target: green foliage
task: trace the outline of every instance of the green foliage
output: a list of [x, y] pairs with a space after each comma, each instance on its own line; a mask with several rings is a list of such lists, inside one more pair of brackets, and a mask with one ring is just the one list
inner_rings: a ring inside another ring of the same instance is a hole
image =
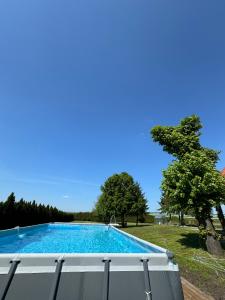
[[[80, 221], [97, 222], [102, 222], [103, 220], [97, 215], [96, 211], [92, 211], [94, 212], [79, 212], [73, 213], [74, 219], [74, 221]], [[156, 218], [152, 215], [149, 214], [139, 215], [138, 221], [141, 223], [154, 223], [155, 219]], [[137, 221], [136, 216], [128, 215], [126, 218], [127, 222], [134, 223]], [[117, 222], [121, 222], [120, 217], [117, 217]]]
[[145, 217], [145, 222], [148, 223], [154, 223], [155, 221], [155, 216], [150, 214], [147, 214]]
[[[188, 226], [197, 227], [198, 225], [198, 221], [194, 218], [188, 217], [184, 217], [184, 225]], [[167, 216], [167, 223], [175, 225], [179, 225], [180, 224], [180, 220], [178, 216], [176, 215], [171, 215], [171, 217], [169, 216]]]
[[154, 216], [150, 214], [147, 214], [143, 217], [145, 217], [145, 223], [154, 223], [155, 221], [155, 216]]
[[220, 238], [213, 225], [211, 217], [211, 211], [213, 207], [218, 205], [225, 200], [225, 180], [215, 168], [216, 161], [218, 160], [218, 152], [201, 146], [199, 138], [202, 125], [198, 116], [193, 115], [182, 120], [178, 126], [158, 126], [152, 129], [151, 133], [154, 140], [164, 147], [162, 148], [177, 159], [169, 165], [168, 169], [163, 172], [164, 178], [161, 187], [163, 192], [162, 201], [162, 210], [175, 211], [179, 211], [184, 212], [193, 211], [195, 216], [198, 221], [201, 234], [206, 238], [206, 245], [208, 250], [211, 254], [222, 255], [223, 251], [218, 240]]
[[180, 124], [176, 126], [155, 126], [151, 131], [152, 136], [153, 140], [163, 146], [163, 150], [177, 158], [180, 159], [187, 153], [189, 153], [195, 150], [200, 150], [204, 151], [207, 156], [215, 163], [218, 159], [218, 153], [220, 152], [208, 148], [202, 147], [199, 140], [200, 134], [200, 130], [202, 127], [199, 116], [193, 115], [182, 120], [181, 120]]
[[97, 212], [78, 212], [73, 214], [74, 216], [74, 220], [77, 221], [84, 221], [97, 222], [101, 221], [101, 220], [97, 214], [95, 213]]
[[210, 215], [211, 208], [225, 199], [225, 181], [220, 174], [216, 170], [215, 163], [218, 159], [218, 152], [214, 150], [202, 147], [199, 140], [200, 132], [202, 125], [198, 116], [193, 115], [184, 119], [176, 126], [156, 126], [151, 131], [153, 139], [163, 146], [163, 149], [177, 158], [163, 173], [164, 177], [161, 187], [163, 192], [161, 203], [162, 210], [169, 212], [167, 213], [176, 212], [182, 210], [187, 213], [188, 210], [193, 210], [195, 216], [203, 218]]
[[138, 183], [134, 182], [133, 178], [127, 173], [124, 172], [120, 174], [115, 174], [108, 178], [104, 184], [101, 188], [102, 193], [99, 198], [96, 204], [96, 211], [100, 218], [106, 223], [110, 222], [110, 217], [113, 215], [121, 219], [122, 226], [125, 226], [125, 220], [128, 215], [135, 215], [139, 220], [139, 217], [144, 215], [147, 209], [147, 202], [141, 189]]
[[189, 210], [193, 210], [196, 216], [200, 216], [206, 218], [210, 215], [211, 209], [216, 203], [221, 202], [225, 195], [225, 180], [215, 168], [214, 163], [210, 160], [208, 158], [204, 151], [200, 150], [186, 153], [181, 160], [175, 161], [163, 172], [164, 178], [161, 186], [164, 196], [170, 199], [170, 204], [174, 209], [187, 211]]
[[179, 158], [183, 156], [186, 152], [190, 152], [194, 149], [200, 149], [201, 147], [199, 142], [199, 138], [200, 134], [199, 131], [202, 127], [198, 116], [193, 115], [182, 120], [178, 126], [155, 126], [151, 131], [152, 136], [154, 141], [159, 143], [163, 148], [163, 150], [174, 156]]
[[25, 201], [22, 199], [16, 203], [16, 201], [14, 193], [11, 193], [5, 202], [0, 202], [0, 229], [11, 228], [17, 226], [24, 226], [37, 224], [58, 221], [73, 221], [73, 214], [63, 212], [54, 207], [47, 205], [38, 204], [34, 201], [30, 202]]

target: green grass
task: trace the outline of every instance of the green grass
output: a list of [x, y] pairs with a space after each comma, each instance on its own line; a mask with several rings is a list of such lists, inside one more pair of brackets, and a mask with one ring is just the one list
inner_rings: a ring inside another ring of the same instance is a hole
[[215, 297], [215, 299], [225, 299], [225, 258], [217, 258], [210, 255], [207, 252], [199, 239], [198, 230], [194, 228], [163, 225], [143, 225], [136, 227], [133, 225], [129, 224], [128, 228], [123, 229], [127, 232], [145, 240], [170, 250], [175, 254], [175, 260], [179, 265], [181, 275], [206, 292]]

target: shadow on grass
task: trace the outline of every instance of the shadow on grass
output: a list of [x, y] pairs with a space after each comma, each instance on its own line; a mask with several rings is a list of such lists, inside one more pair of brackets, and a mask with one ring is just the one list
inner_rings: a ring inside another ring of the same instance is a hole
[[[182, 245], [187, 247], [190, 248], [200, 249], [207, 250], [205, 244], [205, 243], [200, 237], [198, 233], [185, 233], [181, 234], [182, 238], [177, 241]], [[221, 243], [222, 248], [225, 250], [225, 240], [222, 240]]]
[[192, 233], [185, 233], [181, 234], [182, 238], [177, 241], [180, 243], [180, 244], [189, 248], [201, 249], [206, 250], [204, 242], [200, 237], [198, 233], [190, 232]]

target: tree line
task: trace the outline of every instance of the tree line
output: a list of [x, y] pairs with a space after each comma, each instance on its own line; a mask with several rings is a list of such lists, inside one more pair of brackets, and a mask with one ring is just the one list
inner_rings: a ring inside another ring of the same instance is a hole
[[42, 204], [38, 204], [34, 201], [30, 202], [23, 199], [16, 201], [14, 193], [11, 193], [5, 202], [0, 202], [0, 229], [4, 229], [11, 228], [18, 226], [25, 226], [38, 224], [42, 223], [55, 222], [57, 221], [62, 222], [73, 221], [73, 214], [64, 212], [54, 207], [47, 205]]
[[[74, 219], [74, 221], [78, 221], [77, 222], [81, 221], [100, 222], [104, 222], [104, 220], [101, 216], [97, 214], [96, 210], [92, 210], [94, 211], [82, 212], [77, 212], [73, 213]], [[155, 222], [155, 218], [153, 215], [149, 214], [146, 211], [146, 213], [138, 218], [138, 222], [149, 223], [153, 223]], [[133, 215], [129, 215], [127, 216], [126, 217], [126, 221], [134, 223], [137, 222], [137, 217]], [[120, 222], [120, 218], [118, 215], [116, 218], [116, 222]]]

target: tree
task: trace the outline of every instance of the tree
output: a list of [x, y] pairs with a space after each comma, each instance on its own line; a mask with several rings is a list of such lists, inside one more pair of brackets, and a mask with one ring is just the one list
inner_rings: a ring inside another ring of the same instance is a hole
[[222, 254], [222, 249], [218, 240], [218, 236], [214, 228], [211, 218], [211, 213], [212, 207], [221, 203], [225, 196], [225, 191], [224, 187], [225, 181], [216, 169], [215, 164], [218, 159], [218, 152], [201, 146], [199, 139], [201, 126], [200, 119], [196, 116], [192, 116], [182, 120], [178, 126], [158, 126], [152, 129], [152, 133], [153, 139], [162, 145], [164, 150], [173, 155], [177, 159], [163, 172], [164, 178], [161, 186], [163, 193], [163, 197], [169, 199], [170, 207], [186, 212], [189, 210], [193, 210], [196, 218], [199, 223], [199, 228], [202, 234], [204, 232], [206, 239], [206, 245], [209, 252], [217, 254]]
[[198, 221], [201, 232], [206, 234], [206, 245], [210, 253], [222, 254], [222, 252], [216, 231], [215, 230], [211, 218], [211, 211], [214, 203], [221, 200], [225, 194], [224, 180], [218, 171], [214, 167], [212, 163], [205, 154], [204, 152], [196, 151], [189, 154], [189, 153], [184, 156], [182, 160], [173, 162], [164, 173], [164, 178], [162, 184], [162, 189], [164, 193], [171, 201], [172, 206], [179, 205], [183, 211], [193, 210], [196, 218]]
[[[217, 214], [221, 224], [223, 231], [224, 235], [225, 233], [225, 219], [222, 208], [220, 204], [217, 204], [215, 208], [216, 208]], [[225, 175], [224, 172], [225, 170], [224, 170], [220, 173], [225, 179]], [[225, 199], [222, 200], [223, 204], [225, 204]]]
[[132, 177], [128, 173], [124, 172], [119, 174], [115, 174], [108, 178], [105, 182], [101, 187], [101, 194], [96, 204], [96, 211], [99, 216], [107, 223], [110, 221], [110, 217], [114, 215], [120, 218], [122, 227], [125, 227], [126, 217], [131, 214], [138, 216], [146, 212], [147, 206], [146, 201], [142, 192], [139, 185], [135, 183]]
[[12, 225], [12, 227], [16, 226], [15, 219], [15, 197], [14, 193], [11, 193], [8, 197], [6, 201], [5, 202], [3, 210], [4, 212], [4, 220], [6, 225], [10, 226], [10, 222]]
[[160, 205], [160, 209], [161, 213], [167, 213], [165, 214], [169, 215], [169, 223], [171, 220], [171, 214], [174, 213], [178, 214], [179, 216], [179, 225], [181, 226], [185, 225], [184, 218], [184, 213], [180, 206], [180, 204], [178, 203], [172, 205], [172, 201], [164, 194], [163, 194], [159, 203]]
[[[163, 146], [163, 150], [174, 156], [180, 160], [186, 153], [190, 153], [194, 150], [200, 150], [204, 151], [208, 158], [213, 161], [213, 164], [217, 162], [219, 158], [219, 152], [205, 147], [202, 147], [200, 143], [200, 130], [202, 127], [199, 116], [193, 115], [182, 120], [178, 126], [156, 126], [151, 130], [153, 140]], [[215, 204], [216, 211], [222, 227], [225, 231], [225, 220], [221, 206], [221, 202]]]
[[143, 193], [141, 188], [139, 184], [140, 183], [135, 183], [134, 188], [134, 192], [136, 201], [133, 204], [131, 209], [130, 214], [136, 216], [136, 226], [138, 226], [139, 219], [142, 223], [144, 219], [144, 216], [148, 208], [147, 201], [145, 198], [144, 193]]
[[16, 201], [14, 193], [11, 193], [5, 202], [0, 202], [0, 229], [11, 228], [17, 226], [24, 226], [43, 223], [47, 222], [58, 221], [73, 221], [73, 213], [66, 213], [61, 211], [56, 208], [50, 207], [48, 204], [47, 206], [43, 205], [38, 205], [35, 201], [31, 202], [27, 202], [22, 199], [20, 201]]
[[190, 153], [194, 150], [203, 150], [209, 158], [215, 163], [217, 162], [219, 152], [205, 147], [202, 147], [200, 143], [200, 134], [201, 136], [200, 130], [202, 127], [199, 116], [193, 115], [185, 118], [176, 126], [156, 126], [152, 128], [151, 133], [153, 140], [163, 146], [163, 150], [172, 155], [176, 158], [181, 159], [186, 153]]

